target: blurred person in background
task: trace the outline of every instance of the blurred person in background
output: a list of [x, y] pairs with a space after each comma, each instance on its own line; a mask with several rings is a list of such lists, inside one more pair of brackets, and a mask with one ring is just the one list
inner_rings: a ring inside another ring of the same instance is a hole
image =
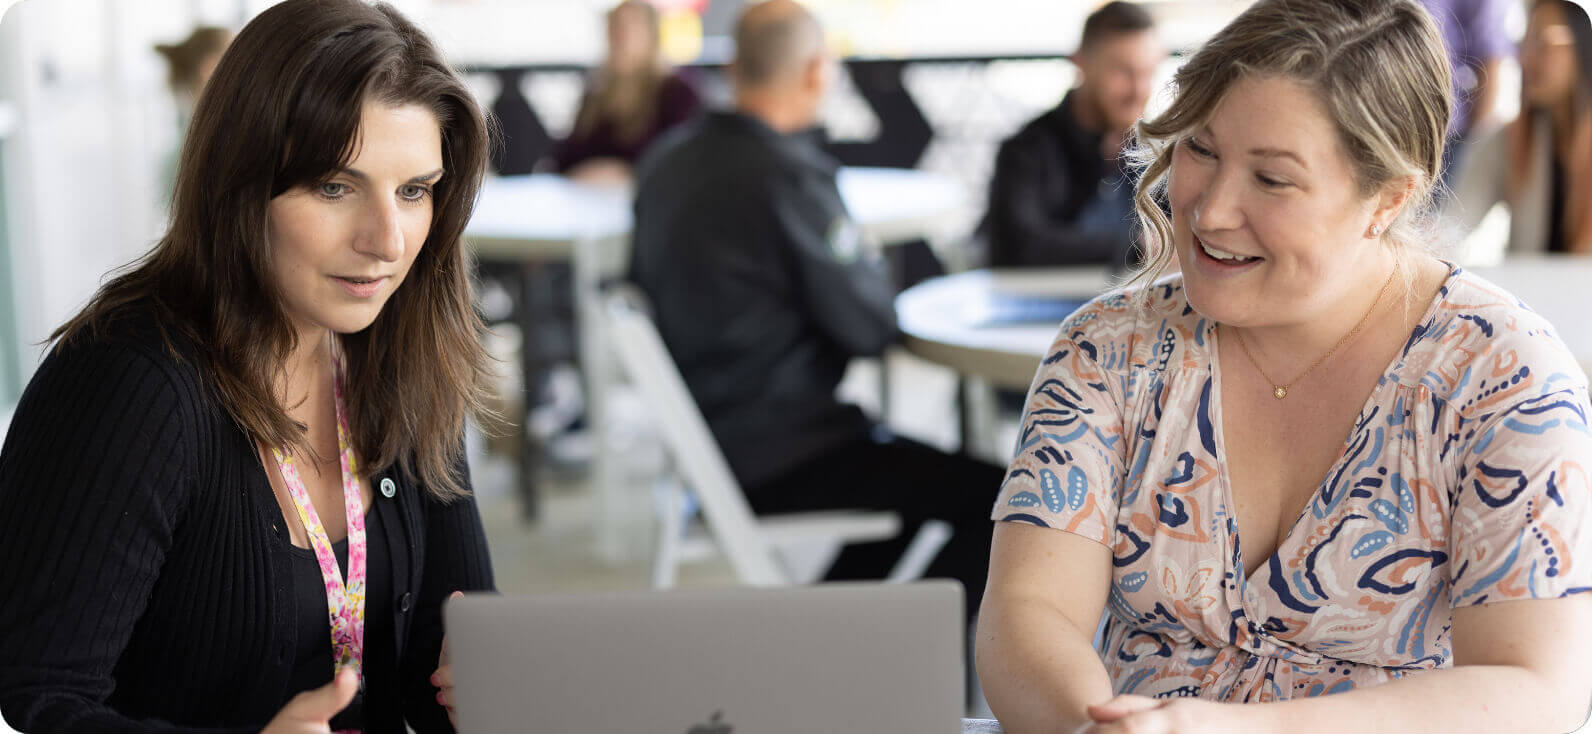
[[10, 725], [30, 733], [148, 731], [451, 731], [451, 668], [443, 658], [442, 605], [454, 590], [491, 590], [494, 580], [463, 448], [466, 415], [479, 417], [487, 367], [462, 238], [487, 162], [488, 128], [470, 90], [425, 34], [389, 6], [356, 0], [287, 0], [261, 13], [240, 32], [198, 101], [182, 160], [169, 230], [150, 253], [113, 276], [78, 315], [62, 327], [18, 404], [0, 454], [0, 708]]
[[1487, 131], [1491, 115], [1496, 106], [1498, 79], [1504, 60], [1513, 55], [1513, 44], [1505, 33], [1509, 0], [1420, 0], [1432, 16], [1442, 35], [1452, 71], [1454, 111], [1449, 140], [1446, 146], [1442, 181], [1446, 186], [1452, 183], [1467, 146]]
[[177, 110], [177, 144], [165, 158], [161, 169], [168, 193], [174, 187], [180, 149], [199, 95], [208, 81], [233, 35], [230, 30], [218, 27], [202, 26], [194, 29], [187, 38], [177, 44], [158, 44], [155, 49], [167, 63], [168, 69], [167, 81]]
[[1149, 101], [1155, 71], [1167, 56], [1148, 11], [1139, 5], [1119, 1], [1107, 3], [1087, 18], [1073, 60], [1080, 81], [1055, 108], [1032, 121], [1000, 146], [989, 191], [988, 210], [979, 232], [991, 267], [1053, 266], [1103, 264], [1125, 268], [1134, 262], [1133, 184], [1121, 157], [1124, 140]]
[[[1140, 124], [1133, 159], [1145, 161], [1136, 198], [1149, 263], [1127, 288], [1100, 296], [1064, 322], [1036, 376], [1019, 447], [993, 515], [998, 522], [978, 639], [977, 668], [989, 703], [1006, 732], [1145, 733], [1567, 732], [1582, 725], [1592, 695], [1592, 437], [1587, 378], [1551, 324], [1494, 284], [1436, 257], [1427, 222], [1448, 133], [1452, 88], [1445, 51], [1430, 15], [1413, 0], [1260, 0], [1211, 38], [1176, 74], [1170, 107]], [[1182, 273], [1161, 278], [1175, 250]]]
[[701, 106], [699, 95], [690, 83], [672, 69], [662, 54], [659, 10], [644, 0], [625, 0], [606, 15], [607, 54], [601, 66], [591, 76], [579, 107], [572, 132], [549, 155], [556, 171], [578, 180], [595, 183], [624, 184], [631, 180], [633, 164], [661, 133], [692, 117]]
[[184, 130], [192, 116], [197, 98], [214, 71], [223, 53], [233, 38], [231, 30], [218, 27], [202, 26], [194, 29], [187, 38], [177, 44], [159, 44], [154, 47], [168, 64], [168, 84], [177, 102], [180, 123]]
[[819, 24], [809, 10], [790, 0], [771, 0], [749, 7], [735, 26], [736, 56], [730, 70], [735, 92], [735, 110], [709, 113], [665, 137], [638, 167], [631, 277], [651, 300], [661, 335], [755, 512], [772, 513], [838, 508], [895, 510], [904, 522], [899, 539], [844, 548], [827, 575], [829, 579], [878, 579], [886, 576], [925, 519], [938, 518], [951, 524], [954, 534], [928, 567], [927, 576], [955, 578], [965, 585], [970, 614], [983, 590], [990, 536], [987, 513], [1002, 475], [999, 468], [889, 435], [854, 406], [836, 400], [836, 389], [852, 357], [880, 355], [897, 337], [892, 282], [845, 207], [835, 180], [839, 165], [816, 147], [810, 134], [833, 69]]
[[1566, 0], [1538, 0], [1532, 4], [1520, 49], [1522, 110], [1518, 118], [1476, 143], [1461, 167], [1449, 207], [1465, 231], [1471, 231], [1497, 202], [1504, 202], [1510, 211], [1509, 253], [1538, 252], [1592, 254], [1592, 26], [1582, 5]]

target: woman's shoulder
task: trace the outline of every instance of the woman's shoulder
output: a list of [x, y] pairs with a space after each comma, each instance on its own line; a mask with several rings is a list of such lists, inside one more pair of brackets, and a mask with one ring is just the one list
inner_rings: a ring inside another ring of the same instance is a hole
[[1551, 323], [1514, 294], [1469, 271], [1456, 267], [1441, 287], [1430, 311], [1411, 335], [1394, 375], [1402, 382], [1425, 389], [1463, 414], [1495, 412], [1522, 401], [1565, 389], [1586, 389], [1588, 378]]
[[163, 394], [164, 398], [195, 404], [203, 400], [201, 372], [194, 340], [150, 304], [138, 303], [121, 308], [88, 322], [79, 322], [58, 338], [40, 366], [36, 376], [63, 378], [68, 389], [81, 392], [95, 386], [94, 392], [114, 392], [128, 396]]
[[1173, 274], [1146, 285], [1104, 293], [1086, 303], [1064, 321], [1057, 339], [1058, 345], [1073, 345], [1106, 371], [1123, 372], [1141, 369], [1166, 370], [1209, 366], [1207, 347], [1210, 323], [1193, 309], [1186, 297], [1181, 274]]

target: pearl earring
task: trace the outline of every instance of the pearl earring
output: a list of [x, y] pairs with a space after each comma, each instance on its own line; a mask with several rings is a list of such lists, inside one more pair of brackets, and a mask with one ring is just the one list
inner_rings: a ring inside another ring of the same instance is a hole
[[1371, 238], [1375, 238], [1380, 236], [1382, 230], [1380, 225], [1376, 224], [1373, 224], [1370, 230], [1370, 234]]

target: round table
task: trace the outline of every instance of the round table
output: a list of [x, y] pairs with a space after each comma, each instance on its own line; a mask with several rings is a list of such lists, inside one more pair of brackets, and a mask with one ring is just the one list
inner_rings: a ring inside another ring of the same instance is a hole
[[991, 310], [1002, 297], [1044, 297], [1084, 301], [1110, 289], [1113, 278], [1105, 267], [1073, 268], [1009, 270], [978, 270], [930, 279], [904, 291], [895, 299], [898, 321], [907, 349], [920, 357], [951, 368], [963, 375], [982, 378], [995, 386], [1025, 391], [1030, 385], [1039, 364], [1057, 334], [1060, 319], [1047, 323], [986, 324]]

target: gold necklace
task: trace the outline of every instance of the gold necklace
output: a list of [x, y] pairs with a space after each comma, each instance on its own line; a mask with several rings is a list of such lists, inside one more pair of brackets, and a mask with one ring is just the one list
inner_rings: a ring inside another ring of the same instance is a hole
[[1379, 303], [1392, 281], [1398, 269], [1396, 264], [1368, 310], [1358, 323], [1325, 354], [1292, 380], [1285, 383], [1277, 383], [1261, 367], [1248, 348], [1241, 330], [1234, 328], [1234, 333], [1237, 337], [1242, 350], [1251, 363], [1264, 379], [1273, 386], [1272, 395], [1279, 400], [1286, 398], [1291, 386], [1302, 380], [1334, 354], [1346, 343], [1353, 339], [1361, 330]]

